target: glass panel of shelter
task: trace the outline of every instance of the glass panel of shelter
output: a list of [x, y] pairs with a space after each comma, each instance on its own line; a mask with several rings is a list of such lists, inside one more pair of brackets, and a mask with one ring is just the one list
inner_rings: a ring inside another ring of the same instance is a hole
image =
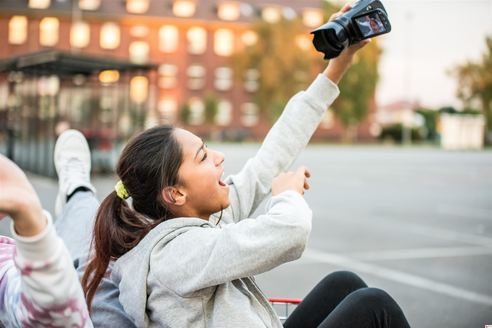
[[[61, 77], [54, 75], [14, 72], [5, 76], [8, 102], [5, 109], [0, 108], [0, 125], [4, 124], [15, 131], [15, 139], [9, 139], [6, 132], [0, 136], [0, 152], [14, 156], [17, 163], [29, 171], [50, 176], [55, 176], [52, 156], [56, 136], [69, 127], [81, 130], [87, 137], [93, 153], [93, 166], [95, 171], [106, 171], [114, 169], [115, 158], [128, 137], [143, 127], [148, 106], [148, 99], [139, 99], [138, 103], [130, 99], [130, 80], [135, 75], [141, 76], [142, 74], [126, 72], [116, 82], [108, 84], [101, 83], [97, 75], [92, 76], [76, 75]], [[8, 141], [16, 140], [12, 148], [8, 150]]]

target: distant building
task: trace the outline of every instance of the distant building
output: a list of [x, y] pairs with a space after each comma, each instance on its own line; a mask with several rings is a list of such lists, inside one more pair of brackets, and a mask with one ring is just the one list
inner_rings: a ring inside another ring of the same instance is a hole
[[[144, 111], [146, 125], [170, 123], [181, 124], [183, 107], [188, 109], [188, 128], [201, 135], [213, 130], [231, 137], [261, 139], [271, 125], [260, 117], [258, 107], [252, 99], [258, 87], [258, 71], [250, 70], [238, 82], [226, 61], [232, 54], [256, 42], [258, 37], [251, 29], [251, 23], [258, 19], [274, 22], [282, 18], [300, 17], [306, 26], [306, 37], [311, 29], [322, 24], [324, 20], [320, 0], [299, 1], [257, 0], [245, 2], [229, 0], [129, 0], [113, 1], [91, 0], [0, 0], [0, 38], [5, 41], [0, 48], [0, 70], [0, 96], [0, 111], [5, 110], [17, 100], [15, 95], [28, 94], [39, 101], [46, 92], [56, 98], [54, 113], [50, 114], [56, 126], [60, 119], [68, 119], [72, 126], [90, 132], [96, 121], [103, 121], [98, 127], [116, 130], [105, 133], [125, 137], [141, 127], [133, 119]], [[80, 74], [66, 66], [63, 77], [56, 71], [51, 75], [44, 64], [31, 62], [28, 78], [22, 76], [23, 67], [9, 65], [9, 60], [16, 57], [22, 63], [24, 55], [36, 53], [42, 50], [55, 50], [69, 58], [89, 56], [94, 62], [101, 58], [127, 64], [124, 71], [95, 66]], [[329, 112], [315, 136], [334, 139], [340, 136], [342, 128]], [[205, 100], [208, 94], [214, 94], [218, 102], [218, 110], [213, 123], [205, 123]], [[370, 138], [369, 124], [365, 122], [358, 133], [361, 138]]]
[[379, 106], [376, 113], [376, 118], [375, 122], [381, 126], [388, 126], [396, 124], [411, 126], [421, 126], [423, 123], [420, 116], [415, 112], [422, 107], [418, 102], [412, 102], [404, 100], [397, 101]]

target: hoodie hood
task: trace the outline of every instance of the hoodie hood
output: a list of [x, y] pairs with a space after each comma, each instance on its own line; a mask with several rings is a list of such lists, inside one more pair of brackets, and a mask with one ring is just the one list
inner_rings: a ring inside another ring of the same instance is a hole
[[[147, 303], [147, 278], [149, 274], [152, 249], [158, 244], [162, 247], [181, 234], [195, 227], [214, 227], [214, 225], [202, 219], [196, 218], [177, 218], [163, 222], [149, 232], [139, 244], [116, 261], [110, 278], [118, 285], [120, 292], [119, 299], [126, 313], [133, 319], [134, 323], [137, 327], [147, 327], [149, 324], [149, 319], [146, 313]], [[132, 306], [124, 306], [130, 304]]]

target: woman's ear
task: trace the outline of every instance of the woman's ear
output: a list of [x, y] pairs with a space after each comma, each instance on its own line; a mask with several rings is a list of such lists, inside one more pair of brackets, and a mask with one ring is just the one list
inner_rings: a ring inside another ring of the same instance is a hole
[[167, 187], [162, 190], [161, 195], [165, 203], [171, 206], [181, 206], [185, 204], [186, 200], [186, 195], [180, 190], [176, 187]]

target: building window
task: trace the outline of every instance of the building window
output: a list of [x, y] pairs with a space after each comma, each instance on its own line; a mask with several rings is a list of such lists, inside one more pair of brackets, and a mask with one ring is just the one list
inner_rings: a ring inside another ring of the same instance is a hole
[[204, 115], [204, 104], [202, 100], [198, 98], [191, 98], [189, 101], [189, 108], [190, 110], [189, 121], [188, 123], [192, 125], [199, 125], [204, 123], [205, 116]]
[[159, 33], [159, 47], [162, 52], [169, 53], [175, 52], [177, 50], [179, 41], [179, 32], [177, 27], [170, 25], [165, 25], [160, 28]]
[[109, 84], [117, 82], [119, 79], [119, 72], [116, 70], [103, 70], [105, 71], [101, 71], [98, 76], [99, 80], [102, 84]]
[[302, 20], [304, 25], [310, 28], [314, 28], [319, 26], [323, 24], [324, 20], [323, 14], [322, 10], [315, 8], [305, 8], [302, 15]]
[[194, 0], [175, 0], [173, 4], [173, 12], [175, 16], [179, 17], [183, 17], [187, 18], [191, 17], [195, 14], [196, 8], [196, 4]]
[[50, 0], [29, 0], [28, 6], [30, 7], [28, 8], [41, 9], [47, 9], [50, 5]]
[[225, 67], [218, 67], [215, 71], [215, 88], [218, 90], [222, 91], [226, 91], [231, 89], [233, 84], [233, 72], [231, 68]]
[[136, 14], [141, 14], [146, 13], [149, 7], [149, 0], [126, 0], [126, 8], [129, 13]]
[[190, 66], [189, 66], [187, 70], [188, 80], [188, 88], [192, 90], [197, 90], [202, 89], [205, 85], [205, 67], [200, 65], [195, 64]]
[[218, 104], [217, 109], [217, 113], [215, 119], [215, 123], [218, 125], [224, 126], [229, 125], [232, 119], [232, 105], [230, 101], [225, 100], [221, 100]]
[[133, 102], [138, 103], [142, 103], [146, 101], [148, 95], [148, 91], [149, 83], [147, 77], [143, 76], [135, 76], [131, 79], [130, 84], [130, 98]]
[[105, 23], [101, 26], [100, 37], [100, 47], [104, 49], [115, 49], [119, 46], [120, 42], [120, 30], [119, 26], [115, 23]]
[[214, 50], [217, 55], [224, 56], [229, 56], [233, 53], [234, 47], [234, 35], [232, 31], [227, 29], [219, 29], [215, 32], [214, 39]]
[[16, 44], [16, 45], [25, 43], [27, 39], [27, 30], [28, 22], [26, 17], [24, 16], [14, 16], [10, 19], [9, 24], [9, 43], [12, 44]]
[[188, 30], [187, 34], [188, 48], [189, 53], [194, 54], [202, 54], [206, 51], [207, 43], [207, 33], [205, 29], [201, 27], [193, 27]]
[[223, 2], [218, 5], [217, 14], [220, 19], [228, 21], [234, 21], [239, 19], [240, 15], [240, 2], [228, 1], [227, 2]]
[[258, 122], [258, 106], [254, 103], [244, 103], [241, 107], [241, 121], [244, 126], [249, 127], [256, 125]]
[[261, 14], [262, 19], [269, 23], [274, 23], [279, 22], [282, 16], [281, 9], [280, 7], [269, 6], [263, 8]]
[[71, 26], [70, 35], [70, 43], [72, 47], [79, 48], [83, 48], [88, 46], [90, 42], [90, 27], [88, 23], [82, 22], [76, 22]]
[[249, 92], [254, 92], [258, 90], [259, 82], [258, 84], [259, 76], [259, 71], [256, 69], [248, 69], [245, 74], [245, 78], [244, 85], [245, 90]]
[[167, 97], [160, 100], [158, 105], [158, 109], [160, 121], [161, 124], [167, 124], [174, 123], [176, 120], [177, 107], [177, 103], [175, 99], [171, 97]]
[[58, 43], [59, 35], [59, 20], [54, 17], [46, 17], [41, 20], [40, 25], [40, 44], [43, 46], [54, 46]]
[[252, 46], [256, 44], [258, 40], [258, 38], [257, 34], [253, 31], [250, 30], [245, 32], [241, 35], [241, 39], [242, 43], [246, 46]]
[[129, 48], [129, 52], [130, 60], [135, 63], [142, 64], [148, 62], [149, 58], [150, 48], [148, 43], [143, 41], [135, 41], [130, 44]]
[[79, 0], [79, 8], [82, 10], [95, 10], [99, 9], [101, 2], [101, 0]]
[[167, 89], [174, 88], [177, 84], [177, 70], [178, 70], [176, 65], [166, 64], [164, 64], [159, 66], [159, 76], [160, 74], [159, 83], [159, 87], [162, 88]]

